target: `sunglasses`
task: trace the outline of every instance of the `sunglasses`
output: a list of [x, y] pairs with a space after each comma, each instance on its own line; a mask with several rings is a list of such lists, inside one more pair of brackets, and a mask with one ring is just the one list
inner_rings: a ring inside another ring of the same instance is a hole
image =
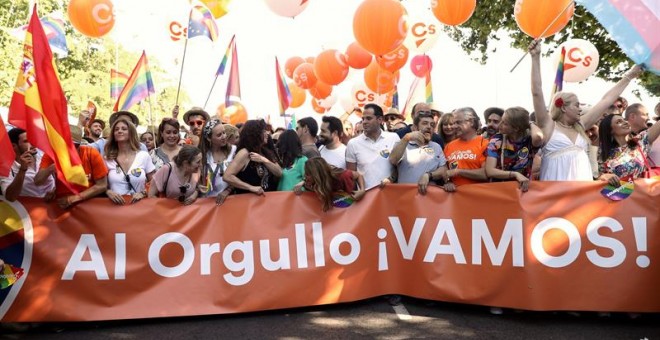
[[398, 116], [394, 115], [389, 115], [385, 117], [385, 120], [388, 121], [394, 121], [400, 119]]
[[206, 121], [201, 120], [198, 120], [194, 121], [189, 121], [188, 125], [191, 126], [203, 126], [205, 122]]
[[187, 191], [188, 187], [188, 185], [181, 185], [183, 186], [179, 186], [180, 194], [178, 198], [178, 201], [182, 203], [184, 202], [186, 197], [185, 195]]

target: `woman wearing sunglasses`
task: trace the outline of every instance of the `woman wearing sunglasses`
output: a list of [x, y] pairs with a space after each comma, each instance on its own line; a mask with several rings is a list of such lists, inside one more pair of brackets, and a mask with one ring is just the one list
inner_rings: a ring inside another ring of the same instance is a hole
[[147, 196], [146, 185], [151, 179], [155, 169], [150, 156], [146, 151], [140, 150], [140, 143], [135, 126], [129, 121], [122, 119], [117, 119], [111, 127], [111, 133], [105, 146], [104, 152], [106, 165], [109, 171], [107, 176], [108, 188], [106, 193], [109, 198], [114, 204], [121, 205], [125, 204], [124, 195], [130, 195], [131, 199], [130, 203], [135, 203]]
[[149, 197], [165, 197], [177, 200], [185, 205], [190, 205], [197, 199], [198, 195], [197, 187], [199, 180], [199, 172], [202, 161], [201, 151], [196, 147], [188, 145], [181, 146], [179, 154], [174, 157], [173, 161], [160, 168], [153, 177], [149, 190]]

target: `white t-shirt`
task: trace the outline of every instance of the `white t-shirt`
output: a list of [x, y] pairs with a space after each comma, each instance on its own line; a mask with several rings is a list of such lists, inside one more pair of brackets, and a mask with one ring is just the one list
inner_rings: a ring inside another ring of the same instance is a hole
[[428, 145], [421, 147], [414, 143], [408, 143], [404, 154], [398, 164], [398, 179], [397, 183], [410, 183], [417, 184], [420, 178], [424, 173], [435, 170], [442, 166], [446, 165], [446, 159], [441, 147], [439, 144], [431, 141]]
[[[212, 185], [209, 192], [203, 195], [206, 197], [215, 197], [229, 186], [223, 179], [223, 176], [228, 166], [233, 159], [235, 155], [237, 147], [234, 145], [232, 145], [229, 154], [225, 160], [221, 164], [216, 164], [213, 158], [212, 152], [207, 152], [207, 166], [209, 173], [207, 176], [211, 179]], [[198, 183], [201, 185], [205, 185], [207, 183]]]
[[396, 133], [381, 131], [379, 138], [375, 141], [369, 138], [364, 134], [355, 137], [348, 142], [346, 153], [346, 163], [356, 163], [358, 171], [363, 174], [367, 190], [380, 184], [382, 180], [392, 175], [393, 167], [389, 160], [389, 156], [393, 148], [400, 139]]
[[[40, 167], [43, 156], [43, 152], [38, 152], [35, 156], [35, 163], [33, 167], [28, 167], [25, 176], [21, 192], [18, 196], [29, 197], [44, 197], [46, 193], [53, 190], [55, 186], [55, 182], [52, 176], [49, 175], [44, 185], [38, 186], [34, 184], [34, 178]], [[18, 173], [20, 169], [20, 163], [14, 161], [8, 177], [0, 177], [0, 184], [3, 193], [6, 193], [7, 189], [11, 184]]]
[[[123, 171], [115, 160], [109, 160], [105, 159], [106, 165], [108, 169], [108, 174], [107, 179], [110, 190], [120, 195], [131, 195], [145, 190], [147, 179], [146, 175], [151, 172], [155, 171], [155, 167], [148, 152], [144, 151], [138, 151], [130, 168]], [[127, 181], [127, 175], [130, 182]]]
[[319, 149], [322, 158], [329, 164], [342, 169], [346, 169], [346, 147], [344, 144], [340, 144], [337, 148], [333, 149], [329, 149], [323, 144]]

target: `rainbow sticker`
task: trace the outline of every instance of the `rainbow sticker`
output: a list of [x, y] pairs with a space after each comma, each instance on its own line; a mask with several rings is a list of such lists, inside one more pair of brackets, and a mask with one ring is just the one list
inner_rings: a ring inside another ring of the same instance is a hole
[[614, 201], [620, 201], [629, 197], [632, 193], [634, 189], [634, 184], [631, 180], [630, 182], [626, 181], [620, 181], [620, 187], [614, 187], [608, 184], [601, 192], [602, 195], [607, 198]]
[[352, 205], [355, 201], [353, 197], [351, 195], [344, 192], [340, 192], [335, 194], [333, 198], [333, 206], [339, 208], [346, 208]]
[[18, 268], [13, 266], [9, 264], [5, 264], [0, 272], [0, 289], [4, 289], [12, 285], [22, 276], [24, 272], [22, 268]]

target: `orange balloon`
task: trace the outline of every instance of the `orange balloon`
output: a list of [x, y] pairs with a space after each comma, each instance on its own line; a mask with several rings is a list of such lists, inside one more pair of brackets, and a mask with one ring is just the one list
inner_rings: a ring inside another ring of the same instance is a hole
[[402, 44], [393, 51], [380, 56], [377, 56], [376, 59], [380, 67], [385, 70], [392, 72], [395, 72], [403, 67], [406, 63], [409, 55], [409, 51], [407, 47]]
[[407, 12], [400, 2], [395, 0], [365, 0], [357, 9], [354, 15], [353, 22], [353, 32], [357, 42], [366, 50], [376, 55], [381, 55], [392, 51], [402, 44], [407, 34], [408, 29]]
[[303, 89], [309, 89], [315, 85], [317, 81], [316, 75], [314, 73], [314, 66], [310, 63], [303, 63], [294, 70], [293, 79], [297, 86]]
[[[573, 15], [575, 6], [573, 0], [517, 0], [515, 4], [514, 11], [515, 20], [522, 31], [535, 39], [548, 37], [558, 32], [565, 27]], [[554, 24], [549, 25], [558, 17]]]
[[366, 67], [370, 64], [373, 57], [371, 54], [356, 42], [352, 42], [347, 48], [345, 53], [349, 66], [355, 69], [362, 69]]
[[216, 111], [216, 113], [221, 121], [233, 125], [246, 122], [248, 119], [248, 115], [246, 110], [244, 106], [240, 103], [234, 103], [227, 108], [224, 103], [219, 105]]
[[453, 26], [460, 25], [467, 21], [472, 15], [476, 7], [476, 0], [436, 0], [431, 2], [432, 12], [439, 21], [447, 25]]
[[73, 27], [81, 33], [89, 37], [98, 38], [108, 33], [113, 28], [115, 21], [113, 13], [113, 4], [111, 0], [70, 0], [68, 7], [68, 13], [69, 19]]
[[399, 72], [394, 73], [384, 70], [380, 67], [376, 61], [372, 61], [372, 63], [365, 69], [364, 73], [364, 77], [365, 83], [369, 89], [373, 91], [378, 94], [384, 94], [392, 91], [398, 82]]
[[301, 64], [305, 62], [305, 60], [301, 57], [295, 56], [288, 59], [285, 64], [285, 72], [287, 76], [291, 79], [293, 78], [293, 73], [296, 68]]
[[332, 92], [332, 86], [325, 83], [321, 81], [317, 81], [315, 85], [309, 89], [309, 92], [311, 96], [317, 99], [324, 99], [328, 97]]
[[306, 99], [306, 94], [304, 89], [302, 89], [292, 82], [288, 82], [288, 87], [290, 92], [292, 96], [292, 101], [289, 106], [291, 107], [289, 108], [295, 108], [299, 107], [304, 104], [304, 103]]
[[349, 67], [345, 56], [340, 52], [333, 49], [332, 49], [321, 52], [316, 58], [314, 64], [314, 70], [318, 80], [330, 85], [336, 85], [342, 82], [348, 76]]
[[317, 102], [320, 100], [316, 99], [313, 99], [312, 102], [312, 106], [315, 112], [322, 114], [326, 113], [329, 110], [325, 108], [320, 106], [321, 105]]

